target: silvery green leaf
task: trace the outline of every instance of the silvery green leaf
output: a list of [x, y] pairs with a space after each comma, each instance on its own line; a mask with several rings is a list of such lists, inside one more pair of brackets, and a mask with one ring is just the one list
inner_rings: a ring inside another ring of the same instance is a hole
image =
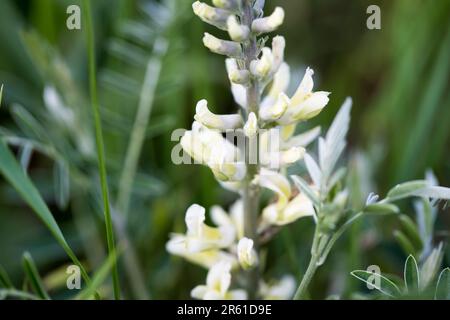
[[416, 219], [419, 232], [421, 238], [423, 243], [423, 247], [421, 255], [421, 258], [429, 255], [432, 249], [432, 243], [434, 224], [437, 212], [436, 207], [433, 207], [428, 199], [422, 198], [414, 201], [414, 206], [416, 213]]
[[309, 174], [316, 187], [320, 188], [321, 186], [321, 182], [322, 174], [320, 169], [316, 162], [310, 155], [306, 153], [304, 157], [305, 164]]
[[333, 174], [330, 178], [327, 186], [328, 190], [332, 189], [340, 180], [344, 178], [345, 174], [347, 173], [347, 169], [345, 167], [341, 167], [333, 173]]
[[380, 274], [374, 273], [364, 270], [355, 270], [351, 272], [351, 275], [360, 280], [364, 282], [369, 286], [369, 285], [373, 288], [390, 297], [395, 297], [400, 295], [400, 291], [397, 285], [392, 281], [386, 277]]
[[423, 180], [417, 180], [415, 181], [411, 181], [400, 184], [397, 185], [388, 192], [387, 199], [389, 201], [393, 201], [398, 200], [412, 196], [414, 193], [427, 187], [428, 183], [427, 181]]
[[411, 195], [420, 197], [424, 197], [434, 199], [450, 200], [450, 188], [443, 187], [439, 186], [427, 186], [425, 187], [426, 188], [413, 190], [411, 193]]
[[442, 241], [438, 247], [434, 249], [428, 257], [423, 264], [420, 269], [420, 289], [422, 290], [426, 288], [431, 282], [434, 278], [440, 266], [442, 260], [443, 254], [442, 250], [443, 246]]
[[425, 180], [429, 182], [429, 185], [434, 186], [438, 186], [439, 184], [437, 178], [434, 173], [431, 169], [428, 169], [426, 172], [425, 176]]
[[419, 282], [420, 284], [418, 265], [417, 267], [417, 262], [413, 255], [409, 255], [407, 259], [406, 260], [404, 268], [404, 277], [405, 287], [408, 293], [411, 294], [417, 294], [419, 291]]
[[382, 203], [375, 203], [373, 204], [369, 204], [369, 205], [365, 207], [364, 212], [369, 214], [380, 215], [395, 214], [399, 213], [399, 208], [396, 206], [392, 204]]
[[326, 181], [332, 172], [346, 145], [346, 136], [348, 132], [350, 121], [350, 114], [352, 103], [352, 98], [347, 98], [340, 109], [326, 135], [324, 143], [319, 141], [319, 157], [323, 176], [325, 181]]
[[307, 146], [315, 140], [319, 135], [321, 131], [320, 125], [316, 127], [303, 133], [296, 135], [289, 139], [286, 145], [287, 148], [297, 146], [305, 147]]
[[444, 300], [450, 300], [450, 268], [448, 267], [441, 272], [438, 278], [435, 293], [435, 299]]
[[299, 176], [292, 175], [291, 177], [298, 189], [302, 192], [312, 201], [314, 205], [318, 205], [320, 202], [316, 194], [310, 187], [306, 181]]

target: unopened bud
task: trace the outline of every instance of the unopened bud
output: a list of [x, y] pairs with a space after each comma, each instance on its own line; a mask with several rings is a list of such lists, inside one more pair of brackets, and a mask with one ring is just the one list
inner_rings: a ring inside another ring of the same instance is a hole
[[242, 54], [242, 49], [239, 43], [231, 41], [222, 40], [215, 37], [208, 33], [205, 33], [203, 40], [204, 45], [213, 52], [219, 54], [224, 55], [235, 58], [241, 58]]
[[216, 27], [223, 30], [227, 30], [227, 20], [231, 13], [227, 10], [222, 9], [213, 7], [199, 1], [197, 1], [192, 4], [193, 12], [203, 21]]
[[233, 41], [242, 42], [248, 39], [250, 32], [249, 28], [247, 26], [243, 25], [240, 24], [237, 19], [236, 16], [232, 15], [228, 17], [227, 24], [228, 32], [230, 36], [230, 37]]
[[271, 71], [273, 66], [274, 57], [273, 56], [272, 51], [270, 48], [264, 47], [262, 50], [262, 55], [260, 59], [254, 60], [250, 63], [250, 70], [253, 75], [261, 79], [267, 77]]
[[250, 138], [255, 136], [257, 134], [258, 130], [258, 121], [256, 116], [254, 112], [251, 112], [248, 117], [248, 119], [243, 129], [246, 136]]
[[280, 7], [276, 7], [274, 11], [270, 16], [254, 20], [252, 24], [252, 31], [257, 34], [267, 33], [271, 32], [275, 30], [283, 23], [285, 14], [283, 9]]

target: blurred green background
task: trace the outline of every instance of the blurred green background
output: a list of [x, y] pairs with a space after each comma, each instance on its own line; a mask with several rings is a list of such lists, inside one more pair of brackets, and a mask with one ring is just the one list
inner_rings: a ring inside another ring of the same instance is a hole
[[[206, 98], [217, 113], [233, 112], [236, 108], [232, 100], [222, 57], [209, 53], [200, 40], [204, 31], [219, 34], [194, 17], [188, 0], [92, 0], [94, 9], [99, 87], [105, 138], [109, 181], [113, 202], [117, 199], [124, 160], [136, 111], [143, 96], [149, 98], [152, 109], [132, 190], [127, 224], [119, 220], [123, 235], [117, 237], [133, 248], [134, 255], [121, 258], [120, 272], [125, 294], [127, 298], [186, 298], [193, 286], [204, 281], [205, 271], [166, 253], [165, 244], [171, 232], [184, 230], [184, 212], [194, 202], [206, 207], [217, 204], [227, 207], [237, 196], [220, 188], [208, 169], [199, 166], [175, 165], [171, 162], [171, 152], [176, 143], [170, 139], [174, 128], [190, 128], [198, 99]], [[450, 0], [345, 1], [337, 0], [267, 0], [267, 12], [277, 4], [286, 9], [285, 25], [277, 32], [287, 39], [286, 57], [297, 85], [307, 65], [315, 70], [316, 88], [332, 92], [330, 105], [310, 125], [328, 126], [346, 96], [352, 96], [354, 100], [348, 157], [355, 179], [353, 201], [360, 204], [371, 190], [384, 195], [390, 186], [408, 179], [422, 179], [427, 168], [432, 168], [442, 185], [450, 186]], [[10, 144], [48, 204], [71, 244], [91, 271], [97, 269], [105, 258], [105, 238], [95, 157], [88, 151], [94, 140], [89, 102], [84, 29], [69, 31], [66, 27], [66, 8], [71, 4], [82, 4], [74, 0], [1, 0], [0, 5], [0, 83], [4, 83], [4, 97], [0, 113], [1, 134]], [[4, 179], [0, 181], [0, 263], [19, 287], [23, 279], [21, 257], [25, 250], [30, 250], [47, 285], [58, 298], [71, 296], [61, 281], [68, 259], [47, 230]], [[383, 271], [401, 274], [405, 256], [391, 236], [399, 222], [387, 217], [384, 221], [368, 219], [342, 240], [313, 283], [312, 296], [321, 299], [332, 293], [347, 295], [361, 285], [348, 274], [352, 270], [379, 263]], [[307, 263], [312, 229], [311, 221], [302, 220], [286, 228], [269, 247], [267, 275], [275, 277], [288, 273], [298, 276]], [[45, 86], [54, 86], [75, 115], [77, 121], [74, 127], [69, 127], [44, 106], [43, 93]], [[366, 29], [366, 9], [372, 3], [381, 7], [382, 30]], [[439, 214], [437, 227], [443, 240], [448, 234], [450, 221], [448, 208]], [[404, 212], [413, 214], [412, 208], [405, 203]], [[302, 167], [295, 167], [293, 172], [302, 173]]]

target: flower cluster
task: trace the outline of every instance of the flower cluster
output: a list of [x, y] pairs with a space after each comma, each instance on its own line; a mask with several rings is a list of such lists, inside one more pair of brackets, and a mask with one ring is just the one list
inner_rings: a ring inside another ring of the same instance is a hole
[[[250, 187], [263, 188], [273, 191], [275, 200], [264, 207], [254, 227], [261, 234], [268, 228], [289, 224], [303, 217], [314, 215], [314, 208], [310, 199], [294, 187], [285, 175], [285, 168], [303, 159], [306, 146], [317, 138], [320, 133], [320, 127], [300, 134], [296, 134], [297, 125], [318, 115], [328, 102], [329, 91], [314, 91], [313, 70], [308, 68], [294, 95], [286, 94], [290, 81], [290, 68], [284, 60], [285, 40], [282, 36], [272, 37], [271, 46], [267, 46], [267, 38], [262, 35], [275, 31], [283, 22], [285, 14], [283, 8], [277, 7], [269, 16], [263, 16], [264, 0], [213, 0], [211, 5], [198, 1], [192, 4], [194, 13], [205, 22], [227, 32], [232, 40], [223, 40], [205, 32], [203, 43], [212, 52], [226, 56], [225, 63], [233, 97], [240, 110], [235, 114], [219, 115], [211, 111], [206, 100], [198, 101], [191, 130], [185, 132], [181, 140], [182, 149], [197, 163], [208, 166], [221, 185], [238, 193], [240, 197], [230, 208], [229, 213], [219, 207], [210, 208], [211, 218], [216, 227], [205, 225], [205, 209], [195, 203], [187, 210], [185, 220], [187, 230], [185, 234], [173, 234], [167, 245], [168, 251], [209, 269], [206, 285], [196, 287], [192, 292], [193, 298], [208, 299], [228, 299], [247, 298], [247, 292], [240, 290], [229, 290], [231, 283], [231, 273], [257, 268], [261, 258], [257, 256], [259, 237], [245, 234], [244, 222], [247, 215], [243, 190]], [[259, 297], [287, 299], [293, 295], [294, 288], [293, 279], [287, 276], [280, 282], [269, 285], [259, 280]], [[257, 170], [249, 170], [250, 160], [254, 155]], [[231, 131], [237, 138], [237, 145], [227, 136]], [[238, 141], [243, 141], [243, 148]]]

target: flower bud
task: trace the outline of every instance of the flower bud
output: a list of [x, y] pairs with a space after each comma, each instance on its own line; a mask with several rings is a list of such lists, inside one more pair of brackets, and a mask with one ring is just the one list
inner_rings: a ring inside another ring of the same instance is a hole
[[223, 30], [227, 30], [227, 20], [231, 13], [227, 10], [216, 8], [199, 1], [197, 1], [192, 4], [193, 12], [203, 21], [216, 27]]
[[250, 79], [250, 74], [247, 70], [239, 69], [237, 63], [235, 59], [226, 59], [226, 65], [228, 76], [231, 83], [245, 85], [249, 83]]
[[267, 33], [271, 32], [275, 30], [283, 23], [285, 14], [283, 9], [280, 7], [276, 7], [274, 11], [270, 16], [254, 20], [252, 24], [252, 31], [257, 34]]
[[280, 36], [277, 36], [273, 38], [272, 42], [272, 46], [273, 62], [272, 73], [276, 73], [280, 67], [284, 60], [285, 41], [284, 37]]
[[228, 56], [234, 58], [241, 58], [242, 54], [242, 49], [239, 43], [231, 41], [222, 40], [215, 37], [208, 33], [205, 33], [203, 40], [204, 45], [213, 52], [219, 54]]
[[255, 60], [251, 61], [250, 66], [250, 72], [255, 76], [258, 78], [262, 79], [267, 77], [272, 70], [274, 62], [274, 59], [271, 48], [264, 47], [262, 50], [262, 55], [260, 59]]
[[239, 262], [243, 269], [248, 269], [254, 266], [257, 262], [258, 258], [256, 253], [253, 247], [255, 243], [251, 239], [244, 237], [239, 242], [237, 248], [238, 258]]
[[216, 7], [234, 11], [239, 9], [240, 5], [240, 0], [212, 0], [213, 5], [217, 6]]
[[250, 32], [249, 28], [247, 26], [243, 25], [240, 24], [237, 19], [236, 16], [232, 15], [228, 17], [227, 23], [227, 27], [230, 37], [233, 41], [242, 42], [248, 39]]
[[195, 120], [201, 123], [205, 126], [211, 129], [215, 129], [225, 131], [223, 130], [239, 128], [242, 123], [241, 115], [237, 114], [223, 115], [218, 115], [211, 112], [208, 108], [207, 104], [207, 100], [203, 99], [197, 103], [196, 109], [196, 113], [194, 117]]
[[254, 112], [251, 112], [249, 115], [248, 119], [243, 129], [246, 136], [250, 138], [255, 136], [257, 134], [258, 130], [258, 121], [256, 116]]

